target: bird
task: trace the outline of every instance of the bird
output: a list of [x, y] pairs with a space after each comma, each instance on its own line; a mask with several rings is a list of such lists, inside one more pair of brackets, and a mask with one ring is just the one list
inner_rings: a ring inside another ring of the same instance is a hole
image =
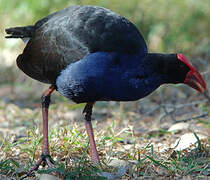
[[50, 97], [55, 89], [63, 96], [76, 103], [86, 103], [83, 113], [86, 129], [90, 143], [91, 160], [93, 164], [101, 164], [96, 146], [91, 120], [93, 105], [98, 101], [135, 101], [145, 97], [162, 85], [167, 83], [176, 84], [184, 83], [202, 93], [207, 89], [205, 81], [195, 66], [194, 67], [185, 55], [178, 53], [165, 54], [163, 53], [150, 53], [143, 37], [135, 25], [130, 21], [124, 17], [110, 10], [103, 7], [86, 5], [79, 5], [77, 6], [70, 6], [47, 16], [38, 21], [33, 25], [21, 27], [17, 27], [9, 28], [5, 30], [7, 34], [6, 38], [19, 38], [23, 39], [26, 45], [23, 51], [17, 58], [17, 66], [28, 76], [36, 80], [51, 85], [44, 93], [41, 99], [43, 120], [43, 143], [42, 154], [40, 158], [32, 168], [30, 172], [37, 170], [42, 163], [46, 163], [51, 168], [54, 164], [50, 155], [48, 137], [48, 111], [50, 103]]

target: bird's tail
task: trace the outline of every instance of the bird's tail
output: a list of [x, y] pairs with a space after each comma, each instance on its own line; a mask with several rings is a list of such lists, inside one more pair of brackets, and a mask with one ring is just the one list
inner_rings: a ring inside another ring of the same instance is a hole
[[26, 26], [24, 27], [17, 27], [5, 29], [5, 32], [9, 35], [7, 36], [5, 37], [7, 38], [29, 38], [33, 36], [35, 31], [35, 30], [34, 26]]

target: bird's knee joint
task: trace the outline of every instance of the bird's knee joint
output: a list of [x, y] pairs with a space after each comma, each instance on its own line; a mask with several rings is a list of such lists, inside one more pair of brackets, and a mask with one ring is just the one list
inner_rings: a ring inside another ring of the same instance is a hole
[[42, 107], [47, 108], [49, 107], [50, 101], [50, 95], [44, 95], [41, 97]]
[[91, 121], [92, 111], [91, 109], [86, 109], [88, 110], [84, 110], [83, 113], [84, 119], [87, 121]]
[[93, 104], [95, 103], [87, 103], [83, 111], [83, 115], [85, 120], [87, 121], [91, 121], [92, 112]]

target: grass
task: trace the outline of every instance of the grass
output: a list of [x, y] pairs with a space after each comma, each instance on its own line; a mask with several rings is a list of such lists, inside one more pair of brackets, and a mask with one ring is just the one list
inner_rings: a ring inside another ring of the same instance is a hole
[[[128, 163], [129, 169], [123, 176], [124, 179], [136, 177], [155, 177], [160, 176], [167, 177], [186, 176], [199, 177], [206, 176], [209, 170], [207, 156], [208, 158], [209, 150], [206, 142], [201, 142], [196, 134], [194, 135], [197, 139], [197, 147], [193, 146], [184, 151], [174, 151], [172, 148], [170, 151], [163, 153], [158, 152], [154, 150], [154, 144], [149, 143], [145, 146], [140, 148], [137, 146], [138, 142], [133, 135], [130, 129], [128, 128], [116, 134], [117, 123], [114, 122], [102, 131], [96, 133], [97, 144], [102, 162], [102, 167], [96, 167], [92, 166], [89, 160], [89, 144], [85, 131], [77, 126], [60, 128], [53, 129], [50, 134], [50, 148], [51, 154], [56, 163], [56, 168], [52, 169], [44, 168], [39, 170], [35, 173], [35, 177], [39, 177], [42, 174], [52, 174], [58, 177], [66, 179], [106, 179], [105, 177], [101, 177], [100, 174], [104, 172], [112, 174], [116, 173], [119, 168], [113, 168], [109, 167], [110, 155], [116, 158], [129, 162], [136, 162], [134, 163]], [[28, 136], [20, 138], [12, 142], [10, 138], [6, 139], [3, 139], [0, 165], [0, 174], [7, 177], [13, 177], [17, 178], [24, 177], [24, 175], [32, 166], [41, 154], [42, 137], [36, 127], [32, 129], [28, 129]], [[121, 142], [127, 138], [131, 138], [135, 143], [131, 144], [129, 150], [125, 151]]]
[[[97, 146], [102, 163], [102, 167], [95, 167], [91, 165], [88, 139], [83, 124], [79, 118], [71, 119], [67, 114], [70, 110], [74, 111], [82, 111], [84, 104], [74, 105], [70, 104], [68, 100], [62, 96], [56, 97], [57, 104], [53, 104], [50, 109], [50, 119], [49, 123], [50, 131], [50, 149], [53, 160], [55, 160], [57, 167], [53, 169], [42, 168], [34, 174], [37, 180], [42, 173], [52, 174], [63, 179], [105, 179], [107, 178], [99, 176], [105, 172], [112, 177], [117, 174], [122, 176], [122, 179], [137, 179], [142, 178], [157, 179], [157, 177], [161, 177], [165, 179], [180, 179], [186, 176], [191, 179], [200, 178], [207, 178], [209, 175], [209, 147], [210, 141], [204, 140], [201, 141], [195, 133], [197, 140], [197, 145], [192, 145], [188, 149], [181, 151], [176, 151], [169, 146], [180, 136], [180, 132], [174, 133], [170, 133], [160, 126], [165, 123], [170, 124], [172, 119], [166, 117], [162, 123], [157, 123], [159, 115], [161, 114], [161, 107], [153, 112], [151, 100], [156, 101], [155, 107], [162, 103], [159, 97], [151, 95], [150, 101], [145, 103], [150, 105], [144, 107], [143, 102], [141, 106], [144, 113], [140, 113], [140, 103], [134, 103], [129, 108], [129, 105], [119, 108], [119, 104], [109, 105], [107, 108], [107, 103], [101, 103], [96, 105], [96, 109], [93, 114], [99, 122], [93, 121]], [[0, 97], [5, 99], [0, 101], [0, 178], [19, 179], [32, 167], [41, 154], [42, 143], [43, 139], [41, 131], [41, 114], [39, 105], [34, 106], [34, 102], [39, 103], [41, 94], [44, 90], [36, 86], [37, 82], [28, 80], [22, 73], [18, 73], [16, 66], [7, 67], [3, 65], [0, 70], [0, 74], [1, 78], [0, 83], [12, 87], [10, 92], [6, 92]], [[135, 0], [134, 6], [129, 2], [120, 5], [116, 2], [112, 3], [98, 1], [91, 2], [94, 4], [103, 5], [114, 10], [127, 17], [138, 26], [146, 39], [151, 51], [158, 52], [156, 51], [172, 52], [176, 51], [185, 52], [189, 57], [193, 55], [195, 61], [207, 72], [209, 68], [207, 62], [209, 51], [208, 39], [209, 35], [208, 26], [209, 11], [206, 2], [197, 3], [197, 1], [191, 2], [191, 10], [185, 17], [180, 19], [181, 11], [190, 5], [189, 3], [177, 1], [176, 5], [167, 3], [149, 1], [145, 3]], [[0, 9], [3, 13], [2, 17], [4, 20], [0, 22], [2, 28], [18, 25], [30, 24], [52, 11], [57, 7], [59, 9], [65, 4], [64, 0], [53, 2], [48, 0], [48, 6], [42, 8], [42, 1], [34, 1], [36, 4], [31, 4], [27, 0], [8, 3], [8, 0], [3, 0]], [[188, 89], [183, 87], [179, 92], [169, 91], [163, 92], [167, 98], [164, 102], [166, 104], [181, 104], [199, 99], [197, 95], [191, 93]], [[11, 40], [6, 42], [4, 38], [0, 39], [0, 49], [12, 51], [6, 55], [10, 59], [15, 59], [20, 52]], [[209, 118], [204, 117], [194, 120], [207, 132], [210, 128]], [[109, 165], [112, 158], [123, 161], [127, 168], [125, 173], [120, 173], [120, 169], [126, 170], [121, 166], [113, 167]], [[146, 127], [147, 130], [138, 137], [134, 132], [136, 127]], [[204, 111], [210, 113], [209, 103], [206, 103], [201, 105]], [[24, 23], [22, 17], [24, 12], [28, 12], [25, 8], [31, 9]], [[197, 113], [194, 106], [190, 106], [187, 112], [193, 112]], [[159, 151], [159, 144], [167, 147], [165, 151]], [[79, 2], [71, 2], [82, 4], [91, 4], [89, 0]], [[192, 24], [202, 24], [192, 31]], [[162, 8], [158, 15], [152, 9], [157, 9]], [[0, 55], [0, 60], [4, 63], [5, 56]], [[187, 110], [183, 108], [177, 109], [179, 113]], [[161, 41], [153, 40], [160, 36]], [[170, 8], [171, 16], [165, 16], [167, 15]], [[199, 56], [205, 59], [199, 62]], [[209, 84], [209, 79], [206, 73], [206, 78]], [[52, 103], [56, 101], [52, 96]], [[139, 123], [133, 122], [140, 119]], [[114, 120], [120, 120], [121, 124]], [[159, 129], [152, 131], [154, 127]], [[18, 129], [25, 132], [17, 132]], [[14, 12], [14, 14], [3, 12]], [[22, 94], [28, 96], [23, 98]], [[60, 4], [55, 7], [55, 3]], [[177, 29], [177, 25], [182, 27]], [[195, 32], [200, 32], [195, 36]], [[6, 128], [8, 132], [3, 132]], [[148, 117], [143, 119], [144, 115]], [[19, 18], [21, 22], [17, 21]]]
[[161, 167], [168, 171], [168, 175], [172, 176], [177, 174], [180, 175], [184, 176], [191, 175], [197, 176], [197, 174], [201, 173], [207, 173], [209, 169], [207, 169], [208, 167], [208, 160], [209, 148], [203, 146], [203, 145], [195, 132], [194, 134], [197, 139], [197, 147], [193, 148], [194, 149], [190, 148], [184, 151], [174, 151], [168, 159], [169, 160], [159, 159], [160, 160], [155, 159], [154, 154], [153, 146], [151, 146], [151, 156], [146, 155], [146, 157], [150, 160], [156, 165]]
[[[191, 129], [175, 132], [168, 132], [167, 129], [173, 124], [168, 115], [161, 124], [158, 121], [162, 110], [160, 108], [149, 114], [145, 111], [148, 107], [156, 107], [158, 102], [153, 102], [152, 99], [158, 99], [156, 94], [147, 99], [144, 107], [143, 99], [138, 105], [138, 102], [132, 104], [126, 103], [124, 104], [99, 102], [94, 106], [93, 115], [93, 124], [97, 146], [102, 163], [102, 167], [95, 167], [91, 165], [90, 158], [89, 144], [81, 114], [85, 104], [70, 104], [68, 100], [60, 96], [56, 96], [55, 93], [52, 98], [52, 102], [49, 113], [49, 136], [51, 156], [56, 163], [56, 168], [41, 167], [34, 175], [33, 179], [38, 179], [43, 174], [50, 174], [63, 179], [107, 179], [107, 177], [117, 177], [123, 179], [154, 178], [161, 177], [167, 179], [179, 178], [187, 176], [191, 179], [207, 177], [209, 174], [209, 162], [208, 158], [210, 141], [206, 140], [200, 140], [198, 135], [196, 134], [197, 144], [193, 145], [182, 151], [176, 151], [174, 146], [170, 146], [184, 133], [193, 132]], [[43, 137], [41, 132], [42, 126], [42, 117], [39, 104], [33, 102], [40, 102], [40, 98], [36, 99], [31, 98], [35, 89], [31, 87], [31, 89], [27, 88], [29, 96], [19, 100], [24, 106], [19, 106], [11, 102], [0, 101], [0, 174], [0, 178], [8, 178], [19, 179], [25, 175], [39, 158], [41, 154]], [[203, 117], [189, 122], [201, 128], [203, 132], [209, 132], [209, 118]], [[203, 112], [209, 112], [209, 103], [200, 103], [199, 110]], [[139, 135], [135, 133], [135, 128], [142, 128], [147, 130]], [[192, 112], [190, 105], [188, 109], [179, 111], [188, 111]], [[140, 104], [144, 111], [139, 113]], [[29, 108], [25, 102], [29, 101]], [[168, 128], [164, 128], [166, 122]], [[7, 132], [1, 132], [7, 128]], [[195, 130], [196, 133], [200, 133], [200, 131]], [[36, 97], [41, 96], [37, 93]], [[22, 92], [22, 89], [18, 91]]]
[[[84, 133], [79, 132], [77, 129], [72, 129], [66, 128], [60, 130], [54, 129], [50, 135], [50, 140], [54, 142], [51, 145], [51, 150], [53, 158], [56, 162], [57, 168], [51, 169], [43, 169], [38, 171], [37, 174], [49, 173], [53, 172], [60, 176], [67, 178], [84, 177], [93, 172], [95, 175], [98, 170], [95, 167], [91, 166], [87, 158], [87, 154], [89, 143], [84, 143], [87, 142], [87, 137], [85, 137]], [[42, 137], [35, 128], [28, 131], [28, 137], [18, 139], [15, 143], [11, 142], [5, 141], [3, 148], [4, 154], [7, 160], [1, 160], [0, 167], [0, 174], [8, 175], [11, 176], [18, 177], [22, 175], [26, 172], [32, 167], [39, 156], [41, 151], [41, 146], [43, 137]], [[67, 157], [72, 154], [76, 155], [74, 159]], [[21, 166], [23, 167], [20, 173], [19, 171]], [[16, 153], [18, 150], [18, 155], [18, 157]], [[63, 136], [67, 134], [69, 136]], [[62, 139], [59, 137], [63, 137]]]

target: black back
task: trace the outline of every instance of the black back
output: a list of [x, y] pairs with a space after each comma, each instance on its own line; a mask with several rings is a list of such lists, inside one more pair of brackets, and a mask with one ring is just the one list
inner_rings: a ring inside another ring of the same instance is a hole
[[18, 57], [17, 62], [18, 67], [28, 75], [33, 78], [42, 82], [54, 84], [59, 73], [69, 64], [79, 60], [89, 53], [92, 53], [100, 51], [107, 52], [140, 53], [143, 55], [147, 54], [147, 49], [145, 41], [135, 26], [125, 18], [105, 8], [94, 6], [71, 6], [71, 7], [61, 10], [42, 19], [35, 24], [33, 29], [33, 33], [23, 53]]

